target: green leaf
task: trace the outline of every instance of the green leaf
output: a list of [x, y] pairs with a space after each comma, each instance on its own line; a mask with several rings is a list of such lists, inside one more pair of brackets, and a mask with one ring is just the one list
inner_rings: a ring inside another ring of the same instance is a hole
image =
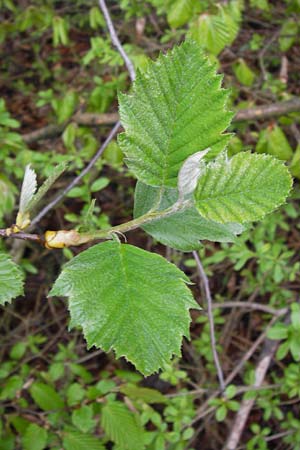
[[83, 398], [84, 398], [85, 394], [85, 389], [78, 383], [72, 383], [68, 388], [66, 392], [67, 396], [67, 402], [69, 406], [73, 406], [80, 403]]
[[218, 14], [209, 14], [205, 13], [200, 15], [194, 23], [192, 24], [190, 29], [191, 37], [197, 41], [201, 47], [216, 56], [224, 49], [224, 47], [231, 44], [237, 35], [239, 28], [237, 20], [234, 20], [230, 13], [226, 12], [224, 8], [220, 7]]
[[251, 87], [255, 79], [255, 74], [250, 68], [247, 64], [244, 59], [240, 58], [239, 58], [236, 64], [233, 65], [233, 70], [239, 82], [245, 85]]
[[219, 423], [220, 422], [224, 421], [227, 415], [227, 408], [225, 404], [224, 404], [217, 408], [216, 413], [216, 419]]
[[167, 18], [169, 25], [174, 28], [178, 28], [188, 22], [191, 17], [193, 13], [193, 5], [195, 2], [195, 0], [175, 0], [168, 9], [168, 13]]
[[297, 37], [298, 33], [298, 26], [297, 22], [293, 19], [289, 19], [285, 21], [284, 22], [280, 31], [279, 43], [280, 51], [285, 52], [289, 50], [289, 49], [294, 43]]
[[30, 393], [33, 398], [35, 402], [42, 410], [47, 411], [52, 411], [59, 410], [64, 408], [64, 402], [58, 393], [54, 389], [54, 388], [44, 383], [40, 382], [34, 382], [30, 388]]
[[66, 432], [65, 431], [63, 439], [63, 446], [64, 450], [106, 450], [100, 440], [95, 437], [91, 435], [84, 434], [76, 431]]
[[214, 162], [208, 164], [198, 182], [195, 194], [196, 205], [199, 211], [205, 218], [223, 223], [234, 221], [241, 223], [258, 220], [285, 202], [292, 185], [292, 179], [288, 170], [283, 163], [268, 155], [260, 155], [243, 152], [236, 155], [229, 160], [223, 155]]
[[228, 127], [232, 116], [224, 107], [229, 93], [220, 87], [222, 77], [217, 75], [197, 44], [191, 41], [187, 41], [180, 46], [176, 47], [165, 55], [161, 54], [156, 62], [150, 62], [147, 71], [142, 74], [138, 73], [131, 94], [120, 94], [119, 99], [121, 120], [126, 132], [119, 135], [119, 145], [127, 157], [126, 163], [138, 179], [149, 185], [176, 187], [178, 172], [184, 161], [191, 155], [199, 151], [212, 148], [205, 159], [212, 158], [222, 151], [230, 139], [230, 135], [222, 135], [223, 131]]
[[[240, 234], [244, 229], [242, 225], [235, 223], [222, 224], [203, 218], [194, 206], [159, 220], [154, 221], [144, 226], [143, 229], [157, 240], [167, 246], [186, 252], [201, 248], [200, 240], [209, 240], [217, 242], [233, 242], [238, 234]], [[163, 210], [174, 204], [178, 197], [177, 189], [164, 189], [162, 194], [160, 188], [151, 187], [138, 182], [136, 187], [135, 194], [134, 216], [138, 217], [146, 213], [159, 203], [158, 210]]]
[[102, 407], [101, 425], [109, 439], [111, 440], [123, 449], [132, 450], [141, 450], [145, 448], [143, 441], [144, 433], [143, 429], [138, 421], [138, 417], [128, 410], [128, 408], [122, 403], [118, 401], [111, 401]]
[[275, 125], [271, 125], [260, 133], [258, 141], [255, 150], [258, 153], [267, 153], [272, 155], [279, 159], [288, 161], [293, 155], [293, 151], [284, 133], [279, 126]]
[[23, 437], [22, 438], [23, 450], [42, 450], [46, 447], [47, 441], [47, 431], [43, 428], [37, 425], [32, 423], [27, 428]]
[[3, 253], [0, 253], [0, 305], [4, 305], [6, 302], [10, 302], [14, 298], [20, 295], [23, 295], [23, 274], [20, 268], [11, 260], [9, 256]]
[[131, 384], [120, 387], [120, 391], [131, 399], [139, 401], [142, 401], [149, 404], [158, 403], [165, 403], [167, 402], [167, 398], [157, 390], [149, 388], [139, 387], [135, 385]]
[[77, 427], [78, 429], [84, 433], [86, 433], [92, 431], [96, 424], [96, 422], [93, 418], [93, 407], [90, 405], [83, 405], [82, 407], [72, 412], [72, 421], [73, 425]]
[[288, 328], [285, 324], [279, 323], [277, 324], [276, 324], [268, 330], [267, 335], [268, 338], [273, 340], [277, 340], [286, 339], [288, 335]]
[[94, 246], [83, 252], [66, 264], [49, 295], [69, 296], [69, 307], [71, 315], [71, 326], [81, 326], [89, 347], [95, 346], [107, 351], [114, 349], [117, 357], [124, 356], [136, 366], [143, 374], [148, 375], [156, 371], [169, 361], [173, 354], [180, 355], [180, 351], [182, 336], [189, 337], [190, 308], [200, 309], [186, 285], [189, 280], [177, 267], [169, 263], [159, 255], [150, 253], [130, 245], [124, 245], [114, 241], [109, 241]]

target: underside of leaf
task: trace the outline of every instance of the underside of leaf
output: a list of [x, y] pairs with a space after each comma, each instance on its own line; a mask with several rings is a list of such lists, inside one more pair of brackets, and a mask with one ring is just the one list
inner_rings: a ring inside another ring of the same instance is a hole
[[71, 326], [81, 326], [89, 347], [100, 347], [105, 351], [114, 350], [117, 357], [123, 356], [130, 361], [145, 375], [155, 372], [171, 359], [172, 355], [180, 355], [182, 336], [189, 337], [190, 308], [199, 308], [186, 284], [189, 280], [178, 268], [160, 256], [132, 246], [110, 241], [95, 246], [83, 252], [68, 263], [55, 283], [50, 295], [68, 296], [71, 316]]
[[126, 162], [138, 179], [149, 185], [176, 187], [178, 172], [183, 163], [190, 155], [210, 147], [209, 152], [205, 159], [211, 159], [221, 152], [227, 144], [230, 136], [222, 134], [229, 124], [233, 115], [224, 108], [229, 93], [220, 87], [222, 76], [216, 74], [214, 68], [208, 61], [197, 44], [192, 41], [186, 41], [180, 46], [176, 47], [165, 55], [161, 54], [156, 62], [151, 62], [146, 73], [138, 73], [131, 94], [121, 94], [119, 98], [121, 122], [126, 132], [119, 135], [119, 143], [127, 158]]

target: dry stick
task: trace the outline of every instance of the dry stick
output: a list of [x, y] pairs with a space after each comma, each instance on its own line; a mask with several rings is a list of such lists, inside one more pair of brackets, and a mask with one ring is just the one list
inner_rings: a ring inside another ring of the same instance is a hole
[[[240, 409], [237, 413], [228, 438], [223, 450], [236, 450], [239, 444], [240, 439], [249, 416], [251, 410], [255, 402], [255, 398], [243, 400], [240, 406]], [[255, 372], [255, 381], [253, 385], [256, 388], [261, 386], [263, 382], [277, 348], [280, 342], [271, 340], [267, 338], [264, 343], [260, 356], [259, 362], [256, 367]], [[289, 320], [286, 318], [286, 322]]]
[[[238, 111], [233, 119], [233, 122], [237, 122], [271, 118], [288, 114], [294, 112], [300, 111], [300, 98], [295, 98], [290, 100], [266, 105], [258, 106]], [[78, 113], [69, 121], [79, 125], [90, 126], [109, 125], [114, 123], [119, 120], [119, 116], [117, 112], [112, 113], [105, 113], [101, 114], [93, 113]], [[27, 145], [41, 140], [55, 137], [61, 134], [64, 130], [66, 124], [60, 125], [49, 125], [40, 129], [22, 135], [22, 139]]]
[[212, 299], [208, 279], [203, 268], [201, 261], [197, 252], [193, 250], [193, 256], [196, 262], [197, 267], [200, 279], [203, 283], [203, 285], [207, 302], [207, 310], [209, 322], [210, 330], [210, 338], [214, 361], [217, 372], [218, 377], [220, 386], [220, 390], [223, 392], [225, 389], [225, 383], [223, 374], [216, 348], [216, 344], [214, 324], [212, 304]]
[[[229, 437], [223, 449], [224, 450], [236, 450], [249, 415], [252, 408], [255, 402], [255, 398], [251, 398], [242, 401], [239, 412], [237, 414], [233, 423]], [[255, 381], [253, 385], [254, 387], [258, 387], [262, 385], [264, 379], [278, 345], [278, 341], [273, 341], [266, 339], [264, 346], [262, 350], [261, 357], [259, 362], [255, 370]]]
[[246, 309], [263, 311], [263, 312], [276, 316], [280, 316], [284, 313], [286, 312], [286, 308], [278, 309], [273, 308], [263, 304], [257, 303], [253, 303], [237, 301], [226, 301], [228, 302], [220, 303], [213, 303], [212, 306], [213, 309], [223, 308], [242, 308]]

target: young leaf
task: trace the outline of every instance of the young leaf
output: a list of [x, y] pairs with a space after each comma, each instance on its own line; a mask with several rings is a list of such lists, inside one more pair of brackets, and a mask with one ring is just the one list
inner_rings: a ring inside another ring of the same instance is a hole
[[130, 245], [122, 245], [114, 240], [96, 245], [82, 253], [66, 264], [50, 293], [54, 296], [68, 296], [71, 316], [71, 326], [81, 326], [89, 347], [95, 346], [107, 351], [114, 349], [117, 357], [124, 356], [136, 366], [143, 374], [148, 375], [156, 371], [169, 361], [173, 354], [180, 355], [182, 336], [189, 337], [190, 308], [200, 309], [186, 285], [189, 280], [177, 267], [169, 263], [159, 255], [150, 253]]
[[212, 147], [205, 159], [214, 157], [224, 149], [230, 137], [222, 134], [230, 122], [232, 114], [226, 111], [225, 106], [228, 95], [227, 91], [220, 88], [222, 76], [217, 75], [197, 44], [191, 41], [186, 41], [165, 55], [160, 55], [156, 62], [150, 62], [146, 72], [138, 74], [131, 94], [120, 94], [119, 99], [121, 120], [126, 132], [119, 135], [119, 145], [127, 157], [127, 164], [139, 180], [153, 186], [163, 186], [176, 187], [178, 171], [186, 159], [193, 153]]
[[75, 431], [64, 432], [63, 442], [63, 446], [64, 450], [105, 450], [104, 445], [94, 436]]
[[223, 223], [234, 221], [242, 223], [260, 219], [284, 203], [290, 191], [292, 184], [292, 179], [288, 170], [283, 163], [269, 155], [259, 155], [248, 152], [241, 152], [228, 161], [223, 156], [218, 158], [215, 162], [209, 163], [199, 179], [195, 194], [196, 205], [201, 215], [208, 219]]
[[20, 268], [11, 260], [9, 256], [3, 253], [0, 253], [0, 305], [4, 305], [6, 302], [10, 302], [14, 298], [20, 295], [23, 295], [23, 274]]
[[26, 166], [21, 190], [20, 199], [19, 211], [22, 215], [27, 212], [27, 210], [29, 203], [33, 197], [37, 188], [37, 183], [35, 170], [31, 169], [30, 165]]
[[201, 151], [189, 156], [183, 164], [179, 171], [178, 178], [178, 187], [179, 197], [183, 198], [194, 191], [197, 185], [197, 182], [200, 176], [202, 167], [203, 168], [203, 162], [201, 166], [201, 161], [210, 149], [205, 150]]
[[144, 432], [138, 421], [138, 417], [128, 410], [128, 408], [122, 403], [118, 401], [110, 401], [103, 406], [101, 418], [101, 424], [106, 434], [112, 441], [125, 450], [142, 450], [146, 447], [143, 443], [143, 436]]
[[195, 2], [195, 0], [176, 0], [169, 6], [167, 18], [169, 25], [174, 28], [178, 28], [188, 22], [191, 17], [193, 13], [193, 5]]
[[[216, 242], [233, 242], [238, 234], [242, 233], [245, 229], [242, 225], [235, 223], [222, 224], [206, 219], [200, 215], [195, 207], [191, 207], [159, 220], [155, 220], [149, 224], [143, 226], [143, 229], [161, 243], [184, 252], [189, 252], [201, 248], [200, 240], [210, 240]], [[166, 209], [175, 203], [178, 197], [178, 193], [176, 189], [164, 189], [162, 194], [160, 188], [155, 188], [138, 182], [136, 186], [135, 195], [134, 216], [138, 217], [146, 213], [158, 204], [159, 204], [158, 210], [162, 210]]]
[[66, 170], [67, 164], [68, 163], [64, 162], [59, 164], [55, 167], [50, 175], [44, 182], [40, 187], [37, 192], [31, 199], [28, 204], [28, 208], [26, 209], [30, 210], [34, 209], [36, 206], [45, 195], [61, 174]]
[[64, 402], [58, 393], [54, 389], [54, 388], [44, 383], [40, 382], [34, 382], [30, 388], [30, 393], [33, 398], [35, 402], [42, 410], [47, 411], [52, 411], [59, 410], [64, 408]]
[[31, 423], [27, 428], [23, 437], [22, 438], [22, 444], [23, 444], [22, 448], [25, 450], [42, 450], [46, 447], [47, 441], [47, 431], [43, 428], [37, 425], [37, 424]]

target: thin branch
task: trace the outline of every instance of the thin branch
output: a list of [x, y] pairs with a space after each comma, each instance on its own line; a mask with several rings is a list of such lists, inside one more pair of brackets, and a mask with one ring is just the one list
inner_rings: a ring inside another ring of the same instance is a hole
[[275, 316], [281, 316], [286, 312], [286, 308], [278, 309], [273, 308], [263, 304], [237, 301], [226, 301], [228, 302], [218, 303], [213, 303], [211, 308], [215, 309], [222, 308], [220, 309], [233, 308], [241, 308], [253, 310], [257, 310], [262, 311]]
[[[255, 397], [250, 399], [244, 399], [241, 403], [239, 411], [237, 413], [228, 438], [223, 450], [236, 450], [240, 441], [242, 434], [251, 410], [256, 400]], [[275, 353], [279, 345], [279, 341], [276, 341], [266, 338], [263, 347], [261, 351], [260, 358], [254, 373], [255, 379], [253, 386], [256, 388], [262, 386], [262, 384], [266, 375]], [[286, 317], [285, 321], [286, 323], [289, 321], [289, 317]]]
[[211, 346], [213, 354], [214, 361], [219, 381], [221, 393], [225, 390], [225, 383], [223, 374], [216, 347], [215, 331], [213, 313], [211, 292], [210, 291], [209, 282], [202, 265], [201, 261], [197, 252], [193, 250], [193, 256], [196, 262], [197, 267], [200, 279], [203, 284], [206, 298], [207, 302], [207, 310], [209, 322], [210, 330], [210, 334]]
[[44, 244], [44, 238], [41, 236], [36, 234], [32, 234], [21, 232], [16, 233], [12, 232], [10, 232], [10, 229], [0, 229], [0, 237], [11, 238], [23, 240], [32, 241], [38, 242]]
[[117, 35], [113, 24], [108, 10], [106, 5], [105, 0], [99, 0], [99, 5], [103, 13], [112, 41], [122, 57], [124, 61], [130, 76], [131, 80], [134, 81], [135, 79], [135, 70], [133, 65], [127, 54], [122, 46], [122, 45]]
[[[233, 122], [249, 121], [253, 120], [266, 119], [289, 114], [290, 113], [300, 111], [300, 98], [295, 98], [287, 101], [274, 103], [267, 105], [263, 105], [238, 111], [233, 119]], [[72, 122], [81, 125], [92, 127], [102, 125], [110, 125], [116, 123], [119, 119], [119, 114], [116, 112], [112, 113], [105, 113], [101, 114], [93, 113], [76, 113], [68, 123]], [[31, 144], [40, 140], [52, 138], [61, 134], [64, 131], [66, 124], [60, 125], [49, 125], [29, 133], [23, 134], [22, 137], [23, 141], [27, 144]]]
[[118, 121], [110, 132], [108, 136], [104, 142], [85, 168], [82, 171], [64, 190], [47, 205], [43, 208], [31, 222], [31, 227], [37, 224], [52, 208], [56, 206], [73, 187], [78, 184], [81, 180], [91, 169], [103, 153], [106, 148], [111, 141], [115, 136], [121, 125], [119, 121]]
[[[104, 142], [89, 163], [81, 173], [51, 202], [32, 220], [31, 225], [37, 224], [41, 219], [45, 215], [55, 206], [56, 206], [71, 189], [81, 181], [81, 180], [91, 169], [103, 153], [107, 146], [111, 141], [114, 137], [118, 131], [120, 127], [120, 121], [118, 121], [113, 128]], [[105, 18], [112, 41], [121, 55], [125, 63], [129, 73], [131, 80], [134, 81], [135, 77], [135, 71], [132, 63], [128, 57], [121, 44], [117, 35], [113, 24], [110, 17], [109, 12], [106, 6], [105, 0], [99, 0], [99, 4]]]

